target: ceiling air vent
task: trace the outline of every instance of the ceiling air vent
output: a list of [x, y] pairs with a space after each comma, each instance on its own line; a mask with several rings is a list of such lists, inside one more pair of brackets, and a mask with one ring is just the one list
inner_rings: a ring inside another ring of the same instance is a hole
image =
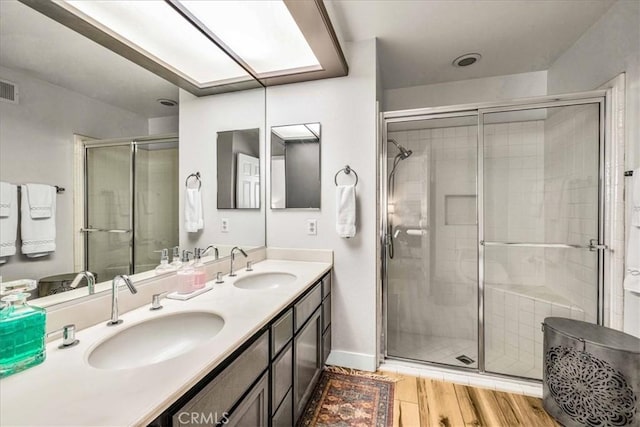
[[0, 80], [0, 101], [17, 104], [18, 102], [18, 86], [11, 82], [4, 80]]

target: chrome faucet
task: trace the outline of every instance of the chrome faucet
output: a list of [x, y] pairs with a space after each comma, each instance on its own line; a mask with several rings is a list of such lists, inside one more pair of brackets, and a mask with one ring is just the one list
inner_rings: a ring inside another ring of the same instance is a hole
[[88, 291], [89, 295], [95, 294], [95, 278], [94, 274], [88, 271], [84, 271], [77, 274], [69, 286], [74, 289], [76, 288], [82, 279], [82, 278], [86, 278], [87, 282]]
[[231, 277], [235, 277], [236, 275], [234, 271], [234, 260], [235, 262], [236, 251], [240, 252], [245, 258], [248, 257], [247, 253], [242, 249], [238, 247], [235, 247], [231, 250], [230, 255], [230, 271], [229, 276]]
[[117, 325], [122, 323], [123, 321], [118, 319], [118, 301], [119, 281], [122, 280], [127, 286], [129, 290], [132, 294], [136, 294], [137, 290], [127, 275], [118, 275], [113, 278], [112, 283], [112, 307], [111, 320], [107, 322], [107, 326], [112, 326]]
[[216, 246], [212, 245], [210, 245], [205, 248], [205, 249], [201, 251], [201, 256], [203, 256], [211, 249], [215, 250], [214, 251], [214, 259], [217, 260], [219, 259], [219, 250]]

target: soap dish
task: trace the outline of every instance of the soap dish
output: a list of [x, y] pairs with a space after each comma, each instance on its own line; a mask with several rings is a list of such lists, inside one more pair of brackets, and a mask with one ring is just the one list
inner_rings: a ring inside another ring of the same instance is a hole
[[209, 291], [213, 288], [213, 284], [209, 284], [204, 287], [193, 292], [184, 294], [185, 293], [172, 292], [165, 297], [169, 299], [180, 300], [188, 300]]

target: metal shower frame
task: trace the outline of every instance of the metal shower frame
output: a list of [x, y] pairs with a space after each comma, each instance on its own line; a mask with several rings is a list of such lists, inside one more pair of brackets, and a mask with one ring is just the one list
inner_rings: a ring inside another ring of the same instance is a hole
[[[382, 329], [379, 334], [379, 362], [388, 359], [415, 362], [417, 360], [398, 357], [389, 357], [387, 353], [387, 274], [388, 268], [387, 245], [388, 209], [387, 166], [388, 124], [434, 119], [477, 116], [477, 155], [476, 186], [477, 202], [476, 206], [478, 259], [477, 304], [477, 329], [478, 363], [477, 368], [465, 367], [426, 361], [419, 362], [427, 365], [445, 367], [457, 370], [508, 378], [515, 378], [531, 381], [537, 381], [530, 378], [487, 371], [485, 364], [484, 303], [485, 276], [484, 261], [485, 252], [484, 229], [484, 114], [587, 104], [598, 104], [599, 109], [598, 208], [598, 242], [594, 247], [597, 251], [597, 323], [601, 325], [604, 321], [605, 294], [604, 290], [605, 258], [604, 252], [605, 232], [605, 160], [606, 112], [607, 90], [596, 90], [587, 92], [517, 99], [501, 101], [393, 111], [380, 113], [380, 136], [378, 140], [379, 198], [378, 202], [379, 216], [379, 234], [380, 260], [378, 289], [382, 303], [378, 313], [382, 320]], [[528, 243], [518, 243], [522, 246]], [[565, 247], [575, 247], [570, 244]]]

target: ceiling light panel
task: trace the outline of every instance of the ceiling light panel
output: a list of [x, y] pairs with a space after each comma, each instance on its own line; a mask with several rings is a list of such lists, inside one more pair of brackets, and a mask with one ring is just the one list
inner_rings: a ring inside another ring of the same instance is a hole
[[312, 139], [317, 140], [319, 133], [319, 123], [317, 129], [317, 133], [314, 134], [310, 128], [305, 125], [292, 125], [276, 127], [273, 127], [272, 130], [275, 134], [283, 140], [301, 140]]
[[240, 58], [260, 77], [275, 74], [281, 75], [293, 72], [321, 70], [320, 64], [285, 4], [280, 0], [260, 0], [232, 1], [228, 0], [212, 1], [182, 0], [178, 2]]
[[248, 73], [163, 0], [104, 1], [69, 0], [57, 3], [77, 15], [84, 15], [92, 20], [111, 33], [151, 55], [202, 88], [213, 83], [241, 81], [249, 79]]

